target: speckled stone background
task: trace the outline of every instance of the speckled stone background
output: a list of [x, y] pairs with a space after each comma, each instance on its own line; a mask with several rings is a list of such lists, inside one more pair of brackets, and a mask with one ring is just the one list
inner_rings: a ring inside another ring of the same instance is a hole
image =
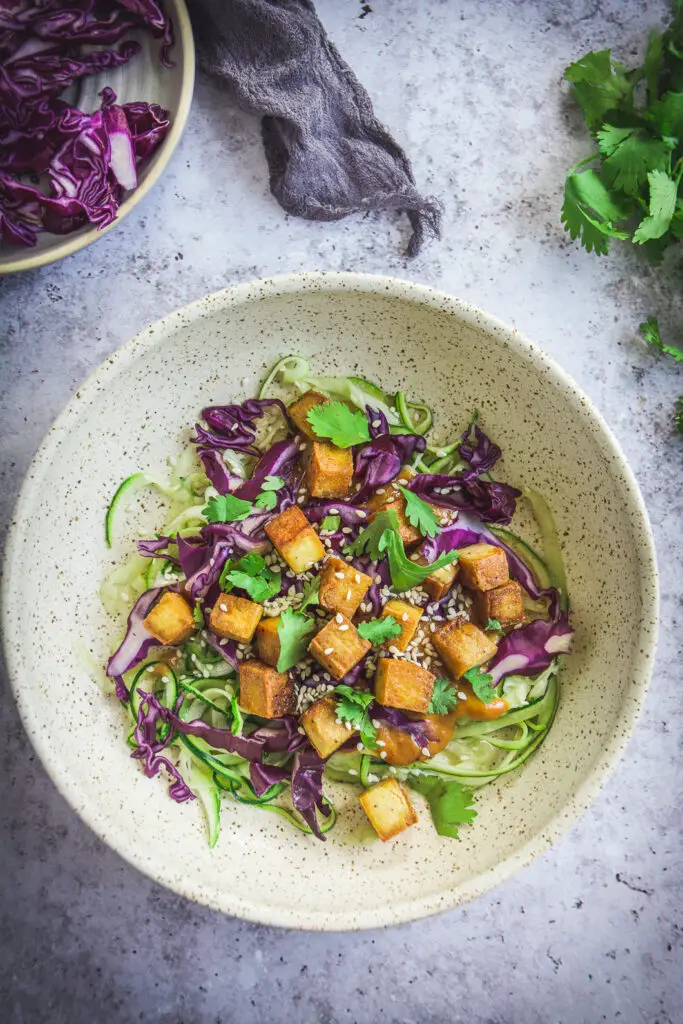
[[189, 129], [162, 182], [122, 226], [92, 247], [57, 265], [0, 282], [0, 521], [6, 525], [22, 474], [50, 422], [85, 375], [144, 324], [209, 291], [254, 277], [304, 269], [344, 269], [393, 274], [432, 284], [472, 301], [520, 328], [549, 351], [581, 384], [611, 423], [639, 479], [654, 525], [662, 574], [662, 635], [655, 677], [640, 727], [622, 763], [591, 810], [553, 850], [494, 893], [448, 915], [388, 931], [340, 936], [287, 933], [230, 920], [186, 902], [140, 876], [100, 843], [62, 802], [27, 744], [3, 676], [0, 709], [0, 1019], [5, 1024], [119, 1022], [362, 1022], [503, 1024], [591, 1024], [598, 1021], [677, 1024], [683, 1017], [683, 869], [680, 773], [683, 766], [681, 687], [681, 493], [683, 442], [671, 433], [670, 406], [683, 388], [683, 374], [646, 352], [633, 327], [653, 311], [681, 338], [680, 253], [655, 272], [624, 249], [601, 261], [569, 242], [558, 223], [563, 174], [587, 149], [587, 138], [560, 82], [564, 65], [590, 48], [612, 47], [627, 61], [642, 47], [650, 26], [663, 22], [667, 5], [639, 0], [375, 0], [365, 18], [359, 0], [319, 0], [319, 11], [332, 37], [371, 91], [379, 114], [408, 148], [419, 183], [445, 198], [444, 238], [409, 264], [401, 257], [407, 226], [392, 216], [355, 217], [331, 226], [286, 218], [269, 195], [257, 121], [233, 109], [217, 87], [199, 77]]

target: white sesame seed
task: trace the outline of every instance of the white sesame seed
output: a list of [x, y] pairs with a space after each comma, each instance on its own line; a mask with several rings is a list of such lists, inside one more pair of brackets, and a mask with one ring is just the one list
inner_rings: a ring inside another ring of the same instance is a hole
[[147, 666], [147, 672], [154, 672], [155, 668], [156, 667], [152, 664]]
[[345, 535], [349, 535], [353, 532], [351, 528], [347, 526], [346, 526], [342, 528], [341, 532]]
[[352, 730], [352, 727], [350, 722], [346, 721], [344, 724], [347, 730], [350, 731]]
[[376, 491], [377, 494], [384, 494], [385, 492], [385, 488], [383, 487], [379, 488], [377, 488]]
[[329, 514], [332, 515], [338, 515], [340, 514], [338, 509], [334, 508], [330, 508], [329, 510]]
[[401, 620], [405, 622], [406, 621], [408, 620], [408, 616], [409, 617], [407, 612], [404, 612], [401, 616]]
[[374, 720], [373, 718], [372, 723], [373, 727], [375, 727], [377, 729], [381, 727], [381, 723], [377, 720]]
[[382, 422], [380, 419], [376, 419], [372, 421], [371, 420], [371, 425], [374, 429], [378, 429], [382, 426]]
[[335, 617], [335, 621], [339, 624], [341, 625], [344, 621], [343, 616], [341, 613], [337, 613]]
[[347, 601], [351, 599], [352, 595], [352, 591], [350, 587], [347, 591], [346, 598]]
[[387, 753], [385, 750], [381, 750], [383, 751], [380, 751], [380, 758], [384, 759], [387, 757]]
[[324, 650], [324, 654], [327, 655], [334, 653], [334, 649], [333, 647], [329, 647]]
[[376, 740], [377, 744], [379, 747], [385, 747], [386, 745], [385, 741], [380, 740]]
[[348, 772], [349, 775], [356, 776], [358, 775], [358, 771], [354, 769], [349, 769]]
[[121, 599], [126, 601], [129, 600], [129, 596], [127, 592], [122, 591], [120, 594]]
[[226, 604], [222, 602], [219, 605], [219, 610], [223, 612], [227, 612], [228, 609]]
[[424, 756], [428, 757], [430, 756], [430, 752], [428, 747], [423, 747], [422, 749], [421, 747], [421, 752]]
[[342, 579], [342, 581], [345, 577], [345, 573], [343, 571], [339, 571], [334, 574], [337, 579]]
[[358, 744], [357, 742], [356, 748], [358, 751], [362, 751], [364, 748], [363, 744], [360, 741]]
[[358, 518], [363, 519], [367, 518], [367, 514], [365, 511], [361, 510], [357, 510], [357, 514]]
[[347, 631], [349, 628], [348, 624], [341, 624], [339, 630], [340, 632], [345, 631]]

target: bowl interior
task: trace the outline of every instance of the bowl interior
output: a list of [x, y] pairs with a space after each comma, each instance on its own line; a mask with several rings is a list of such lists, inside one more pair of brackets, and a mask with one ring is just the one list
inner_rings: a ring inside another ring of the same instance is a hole
[[[61, 792], [103, 838], [143, 871], [180, 892], [228, 912], [272, 923], [321, 928], [347, 928], [396, 922], [442, 909], [482, 892], [539, 851], [569, 823], [592, 796], [631, 731], [648, 676], [653, 643], [656, 596], [650, 535], [635, 484], [602, 423], [570, 382], [514, 332], [455, 300], [404, 283], [347, 275], [310, 275], [218, 293], [154, 325], [123, 349], [81, 389], [47, 439], [31, 469], [18, 506], [8, 552], [4, 613], [11, 676], [26, 728]], [[96, 594], [103, 575], [134, 543], [135, 529], [124, 527], [111, 553], [104, 547], [103, 516], [116, 484], [137, 468], [158, 472], [186, 441], [201, 406], [253, 396], [266, 369], [280, 356], [293, 352], [306, 356], [322, 373], [358, 373], [427, 401], [437, 410], [437, 429], [445, 436], [460, 433], [474, 406], [505, 455], [501, 478], [540, 489], [553, 507], [563, 544], [577, 635], [575, 652], [561, 670], [561, 706], [549, 739], [523, 771], [478, 792], [478, 819], [456, 842], [436, 836], [426, 810], [417, 825], [391, 844], [369, 841], [354, 791], [342, 785], [330, 789], [341, 819], [326, 844], [300, 835], [275, 816], [224, 801], [222, 837], [213, 852], [207, 847], [200, 807], [172, 803], [164, 779], [147, 780], [125, 746], [126, 716], [113, 698], [103, 696], [89, 676], [83, 646], [102, 664], [123, 627], [105, 616]]]
[[100, 105], [99, 92], [106, 86], [113, 88], [119, 103], [142, 101], [158, 104], [171, 113], [171, 124], [164, 141], [138, 174], [138, 187], [123, 198], [116, 220], [101, 231], [89, 223], [65, 236], [41, 231], [35, 247], [25, 248], [0, 242], [0, 275], [44, 265], [77, 251], [96, 240], [113, 227], [141, 200], [160, 176], [179, 140], [187, 119], [194, 85], [194, 41], [184, 0], [169, 0], [164, 6], [174, 24], [175, 40], [171, 53], [172, 67], [164, 67], [159, 60], [160, 41], [145, 31], [131, 33], [124, 38], [138, 41], [142, 49], [126, 64], [80, 80], [70, 88], [66, 97], [70, 103], [84, 111], [95, 111]]

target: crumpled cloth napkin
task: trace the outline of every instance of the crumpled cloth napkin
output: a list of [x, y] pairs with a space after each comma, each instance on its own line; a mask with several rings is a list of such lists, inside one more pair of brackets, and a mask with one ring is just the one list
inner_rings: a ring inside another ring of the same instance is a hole
[[370, 97], [326, 35], [311, 0], [190, 0], [189, 6], [201, 68], [223, 81], [240, 106], [262, 117], [262, 133], [272, 192], [286, 212], [312, 220], [336, 220], [358, 211], [397, 209], [407, 214], [413, 231], [406, 253], [412, 256], [419, 252], [426, 234], [440, 235], [441, 205], [437, 199], [418, 193], [408, 156], [375, 117]]

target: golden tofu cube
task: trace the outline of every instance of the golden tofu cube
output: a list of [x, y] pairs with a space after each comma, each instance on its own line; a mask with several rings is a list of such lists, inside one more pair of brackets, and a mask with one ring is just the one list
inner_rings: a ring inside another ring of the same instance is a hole
[[435, 683], [435, 676], [422, 666], [407, 660], [395, 658], [379, 658], [375, 678], [375, 695], [379, 703], [391, 707], [423, 713], [428, 712]]
[[501, 548], [485, 543], [478, 543], [459, 550], [460, 580], [464, 586], [480, 591], [487, 591], [508, 581], [509, 577], [509, 571], [506, 553]]
[[320, 583], [319, 600], [322, 607], [331, 612], [339, 612], [351, 619], [354, 615], [373, 581], [371, 577], [355, 569], [345, 561], [335, 556], [330, 556], [325, 561], [320, 572]]
[[359, 800], [371, 824], [384, 843], [417, 822], [418, 818], [405, 790], [396, 778], [390, 777], [368, 788], [359, 796]]
[[416, 632], [422, 613], [420, 608], [400, 599], [390, 599], [384, 607], [381, 614], [381, 619], [391, 616], [396, 620], [402, 631], [400, 635], [387, 641], [383, 646], [394, 647], [404, 653]]
[[187, 640], [197, 628], [190, 605], [180, 594], [166, 591], [152, 608], [142, 623], [145, 629], [163, 644], [168, 645], [181, 643]]
[[313, 430], [307, 418], [309, 411], [317, 405], [327, 404], [329, 400], [323, 395], [315, 391], [311, 390], [305, 393], [296, 401], [289, 406], [287, 410], [288, 415], [296, 430], [310, 440], [315, 440], [317, 436]]
[[238, 673], [240, 686], [239, 705], [245, 712], [267, 719], [276, 718], [296, 713], [296, 699], [292, 681], [288, 673], [279, 673], [272, 667], [256, 660], [240, 662]]
[[241, 643], [249, 643], [252, 639], [256, 629], [263, 615], [263, 607], [255, 602], [229, 594], [221, 593], [215, 603], [211, 612], [209, 623], [212, 630], [221, 637], [234, 640]]
[[298, 506], [291, 506], [265, 525], [265, 532], [272, 543], [295, 574], [300, 574], [308, 570], [325, 556], [325, 550], [317, 534], [304, 514]]
[[455, 580], [458, 573], [458, 561], [449, 564], [431, 574], [423, 581], [422, 586], [424, 590], [428, 593], [432, 601], [439, 601], [451, 588]]
[[336, 702], [327, 696], [314, 702], [302, 715], [300, 719], [300, 725], [305, 731], [308, 738], [320, 757], [327, 758], [353, 735], [354, 730], [348, 730], [344, 724], [339, 722], [337, 718]]
[[449, 622], [432, 634], [432, 642], [450, 674], [457, 679], [463, 676], [465, 672], [491, 659], [497, 650], [497, 646], [489, 636], [471, 622], [460, 624], [455, 620]]
[[490, 590], [477, 592], [475, 596], [473, 608], [478, 622], [484, 629], [489, 619], [497, 619], [503, 630], [507, 631], [524, 620], [525, 612], [522, 587], [515, 581], [510, 580], [505, 583]]
[[280, 652], [280, 643], [278, 629], [280, 621], [280, 616], [274, 617], [267, 617], [263, 616], [257, 627], [255, 635], [258, 657], [264, 663], [276, 668]]
[[317, 440], [312, 442], [306, 465], [306, 485], [311, 495], [317, 498], [341, 498], [347, 496], [350, 490], [354, 471], [352, 449], [343, 449], [326, 442]]
[[362, 638], [351, 621], [340, 613], [339, 613], [316, 634], [308, 648], [309, 652], [335, 680], [341, 680], [365, 655], [372, 646], [370, 642]]
[[[397, 516], [400, 535], [405, 547], [413, 546], [423, 539], [419, 529], [411, 524], [406, 515], [406, 500], [397, 485], [406, 486], [416, 474], [410, 469], [404, 467], [393, 482], [379, 487], [366, 503], [366, 507], [374, 514], [369, 517], [370, 522], [378, 511], [384, 511], [393, 510]], [[441, 522], [445, 521], [447, 514], [446, 510], [430, 505]]]

